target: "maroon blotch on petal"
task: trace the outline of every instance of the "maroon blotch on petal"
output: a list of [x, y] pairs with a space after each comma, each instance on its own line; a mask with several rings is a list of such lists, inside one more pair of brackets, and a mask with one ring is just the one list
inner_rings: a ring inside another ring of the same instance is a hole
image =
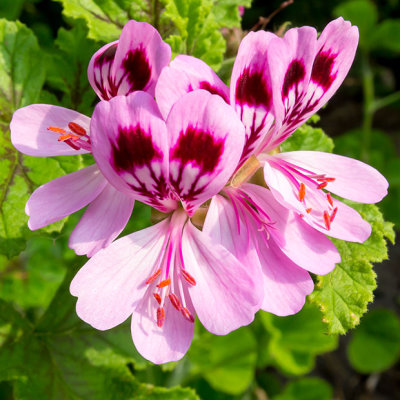
[[243, 71], [236, 84], [236, 102], [241, 105], [246, 104], [252, 106], [262, 106], [269, 110], [271, 103], [271, 92], [268, 86], [263, 77], [262, 72], [250, 72], [248, 68], [243, 70]]
[[137, 167], [141, 167], [145, 165], [149, 165], [153, 160], [162, 160], [162, 153], [154, 145], [151, 138], [151, 135], [146, 133], [139, 125], [134, 126], [124, 127], [119, 127], [118, 136], [115, 144], [113, 144], [113, 159], [114, 165], [117, 171], [132, 171]]
[[337, 72], [332, 76], [332, 71], [333, 67], [336, 57], [336, 55], [329, 52], [319, 52], [314, 61], [311, 76], [312, 81], [324, 88], [325, 91], [329, 89], [333, 82], [336, 78]]
[[113, 62], [117, 48], [117, 42], [109, 47], [95, 59], [94, 64], [94, 68], [100, 69], [100, 81], [97, 80], [96, 76], [94, 77], [96, 86], [100, 92], [103, 99], [108, 100], [111, 98], [105, 86], [103, 74], [103, 69], [107, 69], [106, 76], [107, 81], [112, 89], [113, 83], [110, 74], [111, 66]]
[[226, 94], [216, 87], [211, 85], [210, 83], [206, 81], [203, 81], [199, 83], [199, 88], [202, 89], [206, 90], [212, 94], [218, 95], [223, 98], [224, 101], [229, 104], [229, 100], [226, 95]]
[[131, 92], [139, 90], [143, 90], [146, 86], [150, 79], [151, 73], [151, 68], [147, 58], [145, 50], [141, 47], [133, 51], [129, 51], [123, 61], [123, 67], [125, 71], [124, 75], [128, 81], [131, 87], [129, 92]]
[[181, 134], [175, 147], [171, 149], [170, 158], [174, 160], [180, 160], [183, 165], [187, 164], [189, 162], [194, 162], [200, 167], [203, 173], [208, 173], [213, 172], [218, 164], [224, 148], [224, 139], [215, 140], [213, 136], [208, 132], [189, 126], [186, 130], [186, 132]]
[[283, 85], [282, 92], [282, 99], [288, 96], [289, 91], [292, 87], [296, 85], [304, 78], [305, 74], [305, 68], [303, 62], [299, 60], [293, 60], [290, 64], [286, 72]]

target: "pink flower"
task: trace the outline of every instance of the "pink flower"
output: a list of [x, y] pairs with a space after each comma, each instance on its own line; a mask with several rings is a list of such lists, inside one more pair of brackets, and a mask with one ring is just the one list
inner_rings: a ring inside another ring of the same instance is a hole
[[[111, 243], [122, 231], [130, 217], [134, 204], [134, 200], [131, 195], [126, 196], [110, 185], [100, 172], [95, 164], [79, 171], [56, 179], [35, 190], [26, 205], [26, 212], [30, 218], [28, 223], [29, 229], [36, 230], [61, 219], [87, 206], [85, 213], [70, 236], [69, 245], [79, 255], [92, 256], [95, 252]], [[88, 70], [89, 80], [97, 94], [102, 98], [108, 99], [116, 95], [127, 94], [137, 90], [145, 90], [152, 94], [161, 69], [169, 62], [171, 52], [169, 46], [161, 40], [160, 35], [151, 25], [130, 20], [122, 30], [120, 40], [109, 44], [100, 49], [92, 58]], [[16, 110], [10, 125], [12, 143], [20, 152], [33, 156], [52, 156], [81, 154], [91, 152], [90, 118], [75, 111], [56, 106], [36, 104]]]
[[193, 326], [195, 311], [204, 326], [213, 333], [225, 334], [252, 321], [262, 296], [258, 269], [241, 263], [221, 245], [213, 242], [207, 235], [196, 228], [190, 220], [202, 204], [221, 190], [236, 167], [241, 155], [244, 141], [244, 128], [233, 109], [218, 97], [202, 90], [184, 95], [173, 107], [165, 123], [152, 96], [141, 92], [100, 102], [94, 112], [91, 124], [93, 154], [102, 173], [116, 189], [167, 214], [163, 221], [151, 227], [119, 239], [95, 255], [78, 273], [71, 283], [71, 293], [78, 297], [77, 314], [97, 329], [109, 329], [121, 323], [132, 314], [132, 338], [139, 352], [154, 363], [161, 363], [180, 359], [188, 349], [193, 335]]
[[192, 57], [178, 56], [162, 73], [155, 91], [164, 116], [172, 105], [184, 92], [200, 88], [218, 94], [235, 109], [246, 128], [246, 141], [239, 166], [244, 164], [250, 156], [255, 155], [264, 167], [265, 181], [276, 199], [283, 205], [297, 212], [313, 227], [331, 236], [346, 240], [362, 242], [370, 235], [370, 227], [356, 211], [333, 198], [325, 189], [351, 200], [368, 203], [378, 202], [387, 194], [387, 180], [375, 169], [359, 161], [340, 156], [318, 152], [296, 152], [276, 154], [268, 154], [294, 132], [296, 128], [324, 105], [340, 86], [348, 72], [354, 58], [358, 40], [358, 29], [340, 17], [327, 25], [317, 40], [316, 30], [310, 27], [290, 29], [282, 39], [269, 32], [251, 32], [242, 41], [233, 69], [230, 90], [205, 63]]

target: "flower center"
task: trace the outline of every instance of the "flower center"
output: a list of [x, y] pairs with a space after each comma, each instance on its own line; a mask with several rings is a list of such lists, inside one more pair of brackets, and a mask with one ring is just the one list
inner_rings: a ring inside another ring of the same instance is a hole
[[80, 125], [74, 122], [68, 122], [68, 130], [66, 129], [54, 126], [49, 126], [46, 130], [59, 134], [58, 141], [63, 142], [75, 150], [85, 149], [83, 150], [91, 151], [91, 145], [90, 138], [87, 133], [85, 129]]
[[185, 286], [196, 286], [196, 279], [186, 270], [182, 250], [182, 244], [181, 237], [187, 218], [185, 213], [177, 211], [172, 214], [170, 224], [171, 228], [166, 236], [163, 247], [154, 266], [151, 275], [146, 279], [145, 284], [151, 286], [154, 290], [152, 294], [157, 304], [157, 308], [155, 314], [155, 320], [159, 328], [163, 327], [166, 317], [166, 301], [170, 302], [174, 309], [182, 315], [188, 322], [195, 323], [194, 315], [188, 310], [185, 294], [187, 292]]

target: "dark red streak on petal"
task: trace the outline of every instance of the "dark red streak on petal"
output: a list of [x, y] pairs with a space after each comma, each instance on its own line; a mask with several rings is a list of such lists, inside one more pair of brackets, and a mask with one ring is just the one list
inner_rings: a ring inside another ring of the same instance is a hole
[[312, 81], [324, 88], [325, 91], [329, 89], [333, 82], [336, 78], [337, 72], [332, 76], [332, 71], [333, 67], [336, 57], [337, 56], [328, 52], [320, 52], [315, 58], [312, 70], [311, 77]]
[[201, 170], [201, 174], [213, 172], [218, 164], [224, 148], [224, 139], [215, 140], [212, 135], [208, 132], [197, 129], [193, 127], [189, 126], [184, 133], [182, 132], [175, 147], [171, 149], [170, 156], [170, 160], [179, 160], [184, 165], [190, 162], [195, 163]]
[[236, 84], [236, 102], [241, 105], [246, 104], [250, 106], [263, 106], [266, 110], [270, 109], [271, 103], [271, 92], [266, 83], [263, 77], [262, 72], [250, 72], [248, 68], [243, 70], [243, 71]]
[[129, 51], [124, 60], [123, 61], [122, 65], [125, 71], [124, 77], [126, 78], [130, 85], [129, 93], [135, 91], [139, 90], [143, 90], [146, 86], [150, 79], [151, 73], [151, 68], [148, 61], [145, 50], [141, 47], [133, 51]]
[[305, 74], [305, 70], [304, 65], [301, 60], [293, 60], [290, 64], [286, 72], [282, 89], [282, 98], [287, 97], [290, 89], [294, 86], [298, 84], [304, 78]]
[[132, 171], [137, 167], [141, 167], [145, 165], [149, 165], [153, 160], [162, 160], [162, 155], [158, 149], [154, 145], [151, 138], [151, 134], [147, 134], [138, 124], [137, 126], [119, 127], [118, 136], [116, 141], [116, 145], [113, 145], [113, 157], [114, 165], [117, 171]]
[[216, 87], [211, 85], [210, 83], [206, 81], [203, 81], [199, 83], [199, 88], [202, 89], [206, 90], [212, 94], [218, 95], [223, 98], [224, 101], [229, 104], [229, 100], [226, 96], [225, 93]]
[[110, 74], [111, 67], [114, 59], [117, 48], [117, 43], [106, 49], [104, 52], [97, 57], [94, 63], [94, 69], [100, 69], [100, 82], [94, 77], [96, 86], [99, 90], [103, 99], [108, 100], [111, 98], [104, 83], [104, 77], [103, 70], [107, 70], [105, 75], [107, 80], [110, 85], [112, 91], [112, 80]]

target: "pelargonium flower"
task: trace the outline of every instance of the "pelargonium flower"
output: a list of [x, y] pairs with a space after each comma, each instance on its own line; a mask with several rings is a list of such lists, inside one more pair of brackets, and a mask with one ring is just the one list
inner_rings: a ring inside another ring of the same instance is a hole
[[[90, 257], [101, 248], [105, 247], [121, 233], [131, 215], [134, 203], [132, 196], [127, 196], [117, 190], [107, 182], [95, 164], [77, 172], [58, 178], [36, 189], [28, 201], [26, 207], [26, 212], [30, 217], [28, 224], [30, 229], [36, 230], [61, 219], [89, 205], [80, 221], [70, 236], [69, 245], [79, 255], [85, 254]], [[163, 67], [169, 63], [171, 52], [169, 45], [163, 42], [157, 31], [149, 24], [130, 20], [123, 29], [119, 41], [108, 44], [95, 53], [91, 60], [88, 70], [89, 81], [100, 98], [108, 99], [117, 95], [125, 95], [137, 90], [144, 90], [154, 95], [154, 86]], [[42, 104], [35, 104], [19, 109], [14, 113], [10, 126], [12, 143], [18, 150], [27, 155], [44, 157], [51, 156], [81, 154], [91, 152], [90, 118], [75, 111], [61, 107]]]
[[78, 297], [77, 312], [82, 319], [98, 329], [109, 329], [121, 323], [132, 315], [132, 336], [139, 353], [156, 364], [180, 359], [188, 349], [193, 335], [193, 325], [195, 313], [206, 328], [214, 334], [225, 334], [252, 321], [262, 298], [260, 271], [255, 265], [243, 264], [220, 244], [214, 242], [204, 233], [196, 228], [190, 220], [200, 206], [223, 188], [239, 162], [244, 142], [244, 128], [234, 111], [218, 96], [200, 90], [185, 95], [173, 106], [165, 123], [154, 100], [149, 94], [141, 92], [100, 102], [95, 109], [91, 123], [93, 155], [102, 173], [117, 190], [150, 205], [165, 215], [165, 219], [155, 225], [117, 240], [93, 256], [77, 274], [71, 284], [71, 293]]
[[[317, 40], [315, 28], [307, 27], [290, 29], [282, 39], [269, 32], [251, 32], [242, 40], [232, 72], [229, 101], [229, 89], [207, 65], [200, 60], [186, 56], [179, 56], [162, 72], [156, 90], [157, 98], [164, 116], [170, 107], [183, 93], [199, 88], [218, 94], [236, 110], [246, 128], [246, 140], [240, 166], [247, 162], [255, 167], [264, 166], [265, 181], [275, 198], [283, 205], [297, 212], [313, 227], [331, 236], [350, 241], [362, 242], [368, 238], [371, 228], [356, 211], [333, 198], [326, 190], [354, 201], [372, 203], [380, 201], [387, 193], [387, 181], [378, 171], [362, 162], [341, 156], [319, 152], [297, 152], [270, 154], [274, 149], [294, 132], [296, 128], [326, 103], [342, 83], [353, 61], [358, 41], [358, 29], [339, 17], [327, 25]], [[251, 156], [257, 156], [256, 164], [251, 160]]]

